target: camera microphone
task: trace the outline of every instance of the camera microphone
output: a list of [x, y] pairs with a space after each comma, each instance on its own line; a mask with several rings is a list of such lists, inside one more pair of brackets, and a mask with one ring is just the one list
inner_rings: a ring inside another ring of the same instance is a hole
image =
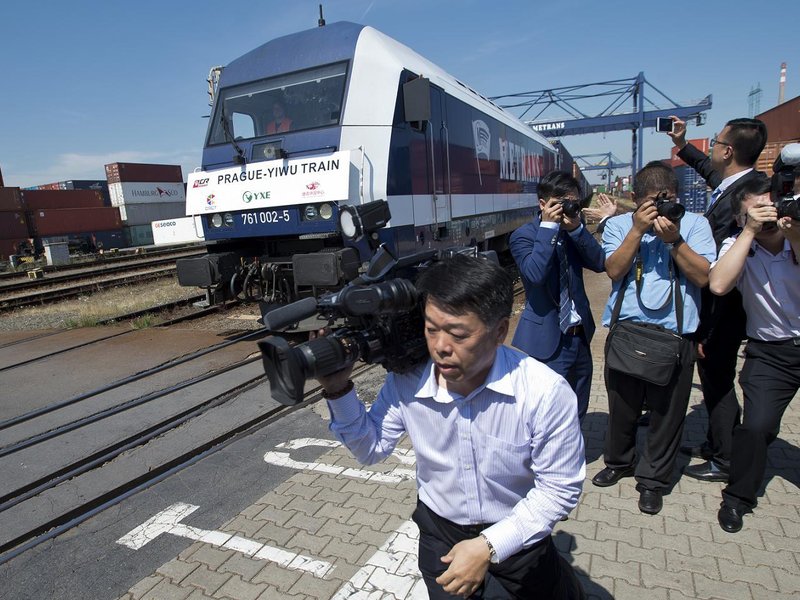
[[278, 331], [309, 317], [314, 316], [317, 312], [317, 301], [314, 297], [309, 297], [275, 309], [264, 315], [263, 322], [266, 328], [273, 331]]

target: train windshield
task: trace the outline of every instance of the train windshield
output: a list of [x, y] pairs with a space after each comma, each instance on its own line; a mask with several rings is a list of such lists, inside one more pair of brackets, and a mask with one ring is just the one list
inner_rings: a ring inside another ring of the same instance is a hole
[[215, 109], [214, 121], [210, 129], [208, 145], [227, 143], [232, 139], [239, 140], [335, 125], [339, 123], [344, 92], [347, 63], [337, 63], [220, 90]]

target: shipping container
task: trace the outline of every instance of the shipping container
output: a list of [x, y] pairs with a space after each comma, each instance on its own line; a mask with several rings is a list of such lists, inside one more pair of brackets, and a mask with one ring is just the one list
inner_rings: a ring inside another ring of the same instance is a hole
[[152, 228], [150, 224], [145, 225], [137, 225], [125, 227], [124, 230], [127, 244], [129, 247], [153, 245], [154, 241]]
[[27, 244], [27, 237], [26, 239], [10, 240], [6, 240], [0, 239], [0, 259], [6, 260], [12, 255], [22, 254], [22, 247]]
[[113, 163], [105, 165], [107, 180], [109, 184], [123, 182], [151, 182], [155, 181], [172, 182], [183, 182], [182, 167], [178, 165], [153, 164], [135, 163]]
[[28, 222], [33, 233], [38, 237], [111, 230], [118, 230], [122, 228], [119, 209], [111, 207], [101, 207], [99, 208], [45, 209], [28, 211]]
[[21, 192], [20, 188], [14, 187], [0, 187], [0, 211], [20, 211], [24, 209], [21, 198]]
[[204, 239], [201, 216], [190, 216], [152, 222], [153, 242], [157, 245], [172, 244], [203, 241]]
[[694, 169], [686, 165], [674, 168], [678, 181], [678, 199], [688, 212], [700, 213], [704, 213], [707, 205], [708, 189], [706, 182]]
[[152, 222], [186, 216], [185, 213], [185, 203], [181, 202], [170, 202], [168, 203], [132, 204], [123, 205], [118, 207], [119, 212], [124, 225], [130, 226], [141, 225], [146, 225], [149, 227]]
[[21, 190], [23, 204], [26, 210], [51, 209], [77, 209], [104, 208], [103, 196], [99, 191], [91, 190]]
[[69, 190], [94, 190], [98, 191], [102, 194], [105, 206], [111, 206], [108, 184], [107, 180], [68, 180], [59, 183], [60, 189]]
[[121, 182], [109, 184], [109, 193], [112, 206], [120, 206], [134, 204], [163, 203], [174, 202], [186, 203], [185, 189], [182, 182]]
[[24, 211], [16, 212], [0, 212], [0, 239], [4, 240], [26, 238], [30, 236]]
[[119, 230], [99, 231], [91, 233], [90, 238], [91, 244], [98, 250], [109, 250], [115, 248], [123, 248], [127, 246], [125, 236], [123, 230]]
[[[694, 146], [702, 152], [707, 155], [709, 154], [710, 148], [709, 138], [701, 138], [697, 139], [691, 139], [686, 142]], [[685, 166], [687, 166], [684, 161], [677, 157], [679, 149], [673, 145], [671, 152], [671, 158], [669, 162], [669, 165], [674, 168]]]

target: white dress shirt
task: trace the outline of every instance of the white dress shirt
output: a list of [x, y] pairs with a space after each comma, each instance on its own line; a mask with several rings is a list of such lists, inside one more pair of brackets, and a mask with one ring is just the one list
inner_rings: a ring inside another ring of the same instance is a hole
[[584, 444], [577, 416], [577, 400], [566, 381], [545, 365], [512, 348], [500, 346], [486, 382], [464, 398], [439, 387], [431, 361], [407, 374], [390, 374], [368, 413], [353, 391], [342, 398], [328, 402], [332, 417], [331, 429], [362, 464], [374, 464], [390, 454], [402, 435], [407, 432], [416, 455], [418, 496], [435, 513], [460, 525], [494, 523], [482, 533], [490, 540], [500, 561], [547, 537], [556, 523], [577, 505], [585, 475]]

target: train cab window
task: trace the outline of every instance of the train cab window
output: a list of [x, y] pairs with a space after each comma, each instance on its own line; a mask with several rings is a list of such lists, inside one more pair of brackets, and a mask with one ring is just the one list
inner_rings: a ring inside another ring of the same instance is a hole
[[239, 140], [335, 125], [339, 123], [344, 95], [347, 63], [337, 63], [232, 87], [222, 88], [218, 94], [208, 138], [208, 145], [227, 143], [234, 139]]

